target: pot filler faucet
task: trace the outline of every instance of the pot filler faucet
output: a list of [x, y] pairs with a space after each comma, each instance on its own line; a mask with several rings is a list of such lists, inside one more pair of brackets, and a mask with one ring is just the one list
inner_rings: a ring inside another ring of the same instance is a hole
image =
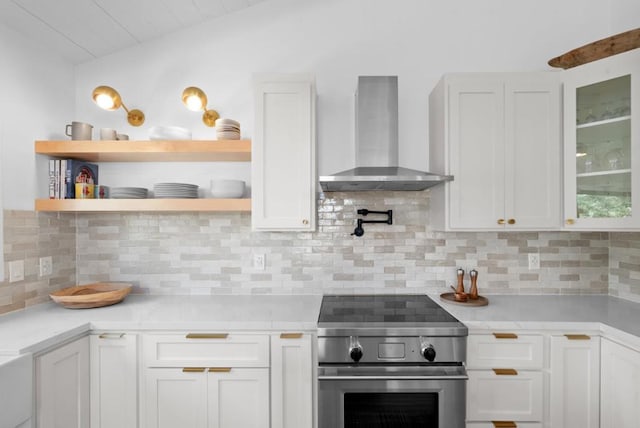
[[358, 209], [356, 214], [366, 216], [369, 214], [387, 214], [387, 220], [371, 220], [357, 219], [357, 225], [354, 231], [351, 235], [355, 235], [356, 237], [360, 237], [364, 235], [364, 230], [361, 226], [365, 223], [383, 223], [387, 224], [392, 225], [392, 210], [382, 211], [374, 211], [366, 209]]

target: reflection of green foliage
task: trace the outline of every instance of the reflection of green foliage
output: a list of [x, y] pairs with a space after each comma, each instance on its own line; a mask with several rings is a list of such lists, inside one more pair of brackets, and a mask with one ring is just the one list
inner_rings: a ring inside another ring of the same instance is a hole
[[618, 218], [631, 216], [631, 197], [629, 196], [586, 195], [578, 195], [577, 200], [578, 218]]

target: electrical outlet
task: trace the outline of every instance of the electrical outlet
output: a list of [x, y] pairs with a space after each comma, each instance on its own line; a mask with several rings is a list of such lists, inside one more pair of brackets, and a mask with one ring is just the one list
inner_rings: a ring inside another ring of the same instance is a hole
[[254, 269], [263, 270], [265, 270], [266, 260], [266, 255], [264, 254], [254, 254], [253, 257], [253, 265]]
[[535, 270], [540, 269], [540, 257], [539, 253], [529, 253], [528, 256], [528, 266], [529, 270]]
[[15, 261], [9, 262], [9, 282], [15, 282], [24, 280], [24, 261], [22, 260]]
[[46, 257], [41, 257], [39, 260], [39, 276], [42, 277], [52, 275], [53, 269], [52, 262], [52, 258], [53, 257], [50, 256]]

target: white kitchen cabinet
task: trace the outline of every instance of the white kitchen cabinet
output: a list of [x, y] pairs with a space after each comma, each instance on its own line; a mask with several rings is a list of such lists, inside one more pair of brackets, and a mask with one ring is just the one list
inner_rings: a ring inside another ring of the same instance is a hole
[[146, 370], [146, 428], [176, 427], [203, 428], [269, 428], [269, 373], [267, 368], [192, 368], [155, 368]]
[[550, 428], [598, 428], [600, 424], [599, 412], [600, 394], [600, 337], [581, 334], [569, 334], [565, 335], [552, 335], [550, 343]]
[[152, 334], [142, 335], [142, 345], [145, 383], [144, 400], [145, 409], [143, 427], [148, 428], [159, 428], [180, 426], [218, 428], [244, 427], [249, 428], [268, 428], [270, 423], [269, 358], [269, 335], [219, 332], [197, 332], [193, 333]]
[[640, 49], [628, 52], [590, 63], [563, 72], [564, 90], [564, 206], [565, 228], [606, 230], [625, 229], [640, 229], [640, 175], [631, 171], [640, 171]]
[[524, 426], [535, 426], [542, 423], [544, 418], [544, 385], [543, 381], [544, 353], [544, 337], [540, 334], [518, 331], [513, 332], [493, 331], [471, 333], [467, 340], [467, 364], [468, 372], [466, 417], [468, 427], [482, 426], [499, 420], [510, 426], [519, 426], [523, 423], [533, 424]]
[[430, 94], [430, 172], [453, 175], [455, 180], [431, 189], [431, 208], [432, 226], [438, 230], [547, 230], [560, 228], [561, 212], [561, 195], [560, 164], [561, 146], [560, 115], [560, 79], [558, 73], [472, 73], [445, 75]]
[[316, 227], [316, 205], [315, 114], [315, 86], [313, 77], [305, 75], [259, 75], [254, 80], [255, 111], [254, 136], [252, 143], [252, 228], [258, 231], [313, 231]]
[[510, 369], [497, 369], [493, 370], [468, 370], [467, 399], [467, 421], [529, 421], [534, 422], [543, 420], [543, 377], [541, 371], [529, 371]]
[[91, 428], [107, 428], [136, 427], [138, 416], [138, 371], [137, 348], [137, 335], [126, 333], [103, 333], [90, 336], [91, 414]]
[[175, 368], [154, 368], [145, 371], [145, 395], [146, 399], [145, 408], [146, 416], [142, 426], [146, 428], [164, 428], [174, 427], [207, 428], [207, 379], [204, 367], [199, 370], [187, 368], [183, 369]]
[[604, 338], [601, 341], [601, 408], [601, 428], [637, 427], [640, 422], [640, 352]]
[[311, 335], [298, 333], [284, 333], [271, 335], [271, 428], [313, 428], [313, 360]]
[[210, 369], [208, 373], [208, 404], [209, 428], [269, 428], [269, 370], [265, 368], [235, 368], [216, 371]]
[[39, 356], [35, 359], [36, 381], [36, 423], [38, 428], [60, 428], [88, 428], [90, 421], [89, 384], [89, 337], [83, 337]]

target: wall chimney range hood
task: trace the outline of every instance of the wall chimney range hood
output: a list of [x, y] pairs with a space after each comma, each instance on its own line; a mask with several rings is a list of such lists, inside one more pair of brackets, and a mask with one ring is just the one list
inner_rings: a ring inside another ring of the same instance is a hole
[[397, 76], [359, 76], [355, 102], [356, 126], [356, 168], [344, 171], [328, 176], [320, 176], [319, 181], [323, 191], [360, 191], [383, 190], [418, 191], [426, 189], [440, 183], [453, 180], [453, 176], [440, 175], [398, 167], [398, 89]]

